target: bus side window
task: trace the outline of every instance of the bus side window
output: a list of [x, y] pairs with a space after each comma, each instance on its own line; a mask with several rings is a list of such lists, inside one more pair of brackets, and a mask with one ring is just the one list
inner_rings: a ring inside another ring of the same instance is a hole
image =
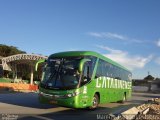
[[91, 62], [87, 62], [84, 64], [83, 71], [83, 72], [81, 84], [83, 85], [87, 83], [87, 82], [91, 80]]
[[102, 60], [100, 59], [98, 63], [97, 69], [96, 72], [95, 78], [101, 77], [102, 75]]

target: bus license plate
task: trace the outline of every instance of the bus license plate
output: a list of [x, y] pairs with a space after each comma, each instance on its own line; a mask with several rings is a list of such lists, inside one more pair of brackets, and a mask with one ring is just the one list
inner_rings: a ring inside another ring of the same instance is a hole
[[51, 100], [50, 103], [53, 104], [57, 104], [57, 101]]

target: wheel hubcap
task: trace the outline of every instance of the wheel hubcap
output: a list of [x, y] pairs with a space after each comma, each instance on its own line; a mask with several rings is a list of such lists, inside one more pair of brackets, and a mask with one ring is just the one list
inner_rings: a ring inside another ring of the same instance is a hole
[[96, 107], [97, 105], [97, 100], [94, 96], [93, 101], [93, 107]]

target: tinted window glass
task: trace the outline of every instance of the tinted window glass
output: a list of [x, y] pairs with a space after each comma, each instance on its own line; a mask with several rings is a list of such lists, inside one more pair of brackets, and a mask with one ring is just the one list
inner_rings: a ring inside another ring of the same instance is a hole
[[130, 80], [131, 78], [131, 73], [123, 69], [118, 67], [103, 60], [99, 59], [98, 65], [96, 73], [96, 77], [101, 77], [102, 76], [109, 77], [122, 80]]
[[88, 57], [84, 57], [91, 60], [92, 61], [89, 61], [84, 64], [82, 78], [81, 82], [81, 86], [89, 82], [91, 79], [94, 69], [96, 61], [96, 57], [90, 56], [86, 56]]

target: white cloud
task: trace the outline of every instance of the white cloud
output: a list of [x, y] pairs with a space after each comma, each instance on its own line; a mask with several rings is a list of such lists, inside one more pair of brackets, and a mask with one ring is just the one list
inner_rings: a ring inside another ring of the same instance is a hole
[[109, 38], [116, 39], [124, 40], [128, 40], [128, 38], [126, 36], [114, 33], [106, 32], [108, 33], [103, 33], [104, 36]]
[[147, 57], [129, 55], [129, 53], [125, 51], [118, 50], [110, 48], [106, 46], [102, 46], [98, 45], [97, 47], [101, 48], [102, 49], [106, 50], [110, 53], [106, 54], [104, 54], [105, 56], [119, 63], [129, 69], [132, 70], [140, 68], [142, 68], [149, 62], [150, 62], [153, 57], [154, 56], [150, 55]]
[[106, 32], [100, 32], [102, 33], [94, 32], [90, 32], [89, 35], [96, 37], [107, 38], [118, 39], [122, 40], [126, 40], [129, 39], [125, 36], [114, 33]]
[[102, 38], [106, 39], [107, 38], [119, 40], [129, 42], [141, 43], [144, 41], [133, 38], [130, 38], [124, 35], [116, 34], [118, 33], [104, 32], [89, 32], [88, 34], [91, 36], [95, 37]]
[[96, 37], [104, 37], [102, 34], [94, 32], [89, 32], [91, 33], [87, 33], [90, 35]]
[[159, 48], [160, 46], [160, 38], [156, 43]]

